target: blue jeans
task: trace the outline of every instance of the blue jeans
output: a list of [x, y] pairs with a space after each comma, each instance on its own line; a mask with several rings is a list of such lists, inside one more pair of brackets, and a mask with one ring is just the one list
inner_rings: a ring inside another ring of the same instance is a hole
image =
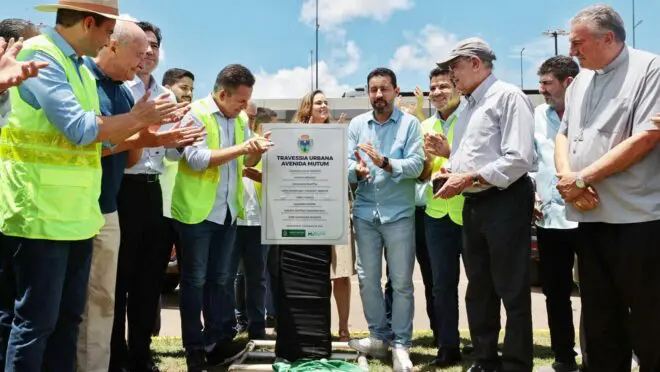
[[272, 276], [267, 268], [266, 273], [266, 294], [265, 298], [266, 304], [265, 302], [266, 312], [267, 316], [274, 317], [276, 316], [276, 311], [274, 306], [274, 302], [272, 290]]
[[[422, 277], [424, 288], [424, 294], [426, 302], [426, 312], [430, 322], [430, 326], [433, 332], [433, 337], [437, 340], [435, 321], [434, 315], [433, 282], [431, 264], [429, 258], [424, 221], [426, 214], [424, 208], [417, 207], [415, 214], [415, 236], [416, 258]], [[391, 324], [393, 293], [391, 281], [389, 277], [389, 272], [387, 264], [386, 271], [387, 281], [385, 287], [386, 316], [388, 320], [388, 324]]]
[[76, 368], [76, 347], [79, 327], [85, 307], [92, 253], [92, 239], [80, 241], [59, 241], [37, 240], [20, 238], [17, 244], [10, 247], [12, 255], [12, 266], [16, 289], [16, 298], [12, 328], [8, 343], [5, 367], [6, 371], [37, 372], [44, 370], [51, 371], [74, 372]]
[[[355, 217], [354, 222], [357, 246], [357, 269], [364, 312], [369, 328], [371, 336], [384, 341], [391, 342], [393, 346], [411, 347], [412, 321], [414, 313], [413, 284], [412, 278], [415, 256], [414, 217], [409, 217], [393, 222], [384, 224], [365, 220]], [[390, 329], [385, 313], [386, 309], [381, 283], [383, 247], [389, 265], [393, 291], [392, 320]]]
[[[213, 344], [231, 341], [236, 336], [234, 310], [235, 306], [234, 293], [234, 280], [237, 272], [238, 260], [235, 247], [236, 224], [231, 224], [231, 217], [227, 211], [227, 218], [223, 226], [206, 220], [194, 225], [178, 223], [182, 253], [180, 290], [180, 309], [183, 345], [186, 351], [198, 350]], [[200, 315], [204, 316], [204, 326], [202, 327]]]
[[437, 334], [438, 348], [449, 349], [459, 349], [460, 343], [458, 326], [459, 322], [459, 312], [458, 289], [460, 270], [460, 256], [462, 249], [462, 227], [452, 221], [448, 215], [438, 219], [426, 215], [425, 220], [426, 236], [428, 244], [428, 251], [433, 280], [434, 317], [436, 321], [434, 332]]
[[242, 259], [242, 267], [236, 277], [236, 314], [239, 316], [247, 315], [248, 323], [248, 335], [263, 336], [265, 333], [265, 314], [267, 283], [266, 276], [266, 263], [268, 248], [261, 244], [261, 230], [260, 226], [238, 226], [237, 230], [236, 247], [238, 253]]

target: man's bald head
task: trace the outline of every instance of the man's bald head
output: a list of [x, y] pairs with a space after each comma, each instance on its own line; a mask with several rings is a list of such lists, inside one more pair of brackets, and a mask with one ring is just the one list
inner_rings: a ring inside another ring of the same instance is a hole
[[145, 32], [133, 22], [127, 21], [117, 21], [109, 45], [104, 48], [96, 59], [98, 65], [104, 72], [114, 80], [119, 81], [126, 81], [134, 79], [137, 70], [142, 67], [148, 44]]
[[146, 45], [146, 34], [142, 30], [136, 23], [128, 21], [117, 21], [114, 30], [113, 34], [111, 36], [111, 41], [114, 41], [120, 44], [129, 44], [135, 42], [139, 43], [142, 42]]
[[245, 111], [249, 118], [249, 126], [252, 131], [256, 130], [255, 129], [256, 120], [257, 112], [257, 107], [255, 103], [251, 100], [250, 100]]
[[249, 116], [256, 116], [257, 112], [257, 107], [255, 103], [251, 100], [248, 103], [246, 110], [246, 112], [248, 115]]

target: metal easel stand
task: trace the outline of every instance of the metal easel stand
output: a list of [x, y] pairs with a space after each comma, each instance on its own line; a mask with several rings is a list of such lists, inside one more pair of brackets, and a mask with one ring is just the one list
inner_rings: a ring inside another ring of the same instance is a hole
[[[229, 366], [228, 371], [234, 372], [247, 371], [272, 371], [272, 365], [275, 360], [275, 354], [274, 350], [276, 341], [272, 340], [250, 340], [247, 345], [244, 351], [238, 354], [232, 364]], [[330, 358], [334, 360], [342, 360], [350, 362], [356, 362], [362, 371], [368, 372], [369, 368], [368, 360], [365, 355], [356, 352], [348, 346], [348, 342], [332, 342], [332, 347], [333, 351]], [[249, 360], [256, 360], [267, 363], [259, 364], [245, 364]], [[263, 349], [267, 348], [271, 351], [255, 351], [255, 349]]]

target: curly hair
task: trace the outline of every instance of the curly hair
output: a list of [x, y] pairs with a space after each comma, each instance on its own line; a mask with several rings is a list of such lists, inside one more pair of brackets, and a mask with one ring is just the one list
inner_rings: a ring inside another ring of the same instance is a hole
[[572, 58], [565, 56], [560, 55], [560, 56], [551, 57], [543, 63], [540, 67], [538, 71], [539, 76], [548, 74], [552, 74], [554, 77], [560, 81], [564, 81], [567, 77], [575, 77], [579, 72], [579, 66]]

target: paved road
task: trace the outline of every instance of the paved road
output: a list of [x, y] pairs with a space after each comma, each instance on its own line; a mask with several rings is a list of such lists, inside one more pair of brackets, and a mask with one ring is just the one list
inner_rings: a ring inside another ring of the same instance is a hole
[[[162, 312], [162, 323], [161, 336], [181, 336], [180, 320], [178, 308], [178, 297], [174, 295], [168, 295], [165, 308]], [[429, 321], [425, 311], [424, 289], [420, 271], [416, 265], [414, 277], [415, 293], [415, 303], [414, 330], [420, 330], [429, 329]], [[349, 323], [351, 331], [366, 330], [368, 329], [364, 316], [359, 291], [357, 275], [352, 277], [351, 308]], [[532, 308], [534, 329], [548, 329], [548, 323], [544, 296], [538, 289], [532, 288]], [[459, 328], [468, 329], [467, 316], [465, 310], [464, 300], [467, 284], [467, 280], [462, 272], [459, 286], [460, 312]], [[573, 313], [574, 323], [577, 329], [579, 322], [579, 317], [581, 305], [579, 296], [572, 297], [573, 305]], [[336, 308], [333, 300], [332, 313], [332, 329], [334, 333], [338, 331]], [[504, 310], [502, 307], [502, 324], [504, 324], [505, 318]]]

